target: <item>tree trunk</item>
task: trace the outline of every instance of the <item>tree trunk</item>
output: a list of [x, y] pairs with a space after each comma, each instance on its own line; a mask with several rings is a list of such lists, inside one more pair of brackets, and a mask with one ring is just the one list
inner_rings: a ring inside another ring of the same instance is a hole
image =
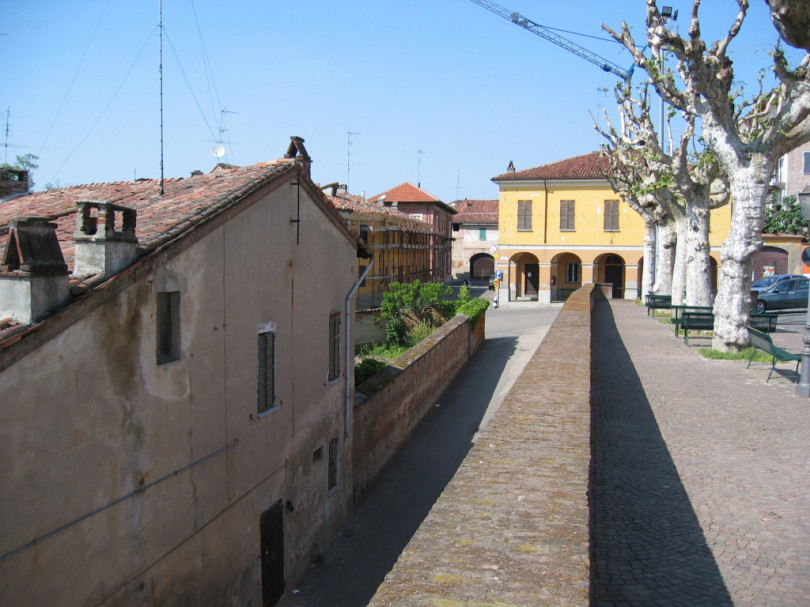
[[744, 326], [747, 321], [749, 312], [749, 296], [754, 259], [762, 246], [761, 232], [764, 214], [764, 201], [768, 186], [769, 171], [765, 167], [763, 155], [754, 154], [747, 166], [743, 166], [729, 174], [732, 205], [732, 214], [729, 234], [722, 248], [722, 264], [714, 310], [715, 315], [713, 348], [725, 351], [739, 351], [748, 345], [749, 339]]
[[708, 203], [698, 203], [694, 202], [688, 205], [686, 244], [686, 305], [695, 306], [712, 306], [711, 281], [711, 267], [709, 237], [709, 214]]
[[656, 265], [656, 278], [653, 290], [656, 294], [663, 295], [667, 295], [671, 294], [672, 279], [676, 240], [677, 241], [674, 220], [658, 224], [657, 262]]
[[679, 214], [675, 218], [676, 241], [670, 294], [671, 294], [673, 304], [679, 305], [683, 304], [685, 295], [686, 285], [687, 221], [683, 215]]
[[643, 272], [641, 288], [641, 294], [642, 302], [646, 301], [646, 296], [652, 291], [654, 284], [656, 256], [655, 255], [655, 245], [656, 241], [655, 234], [656, 227], [654, 221], [645, 221], [645, 234], [643, 244]]

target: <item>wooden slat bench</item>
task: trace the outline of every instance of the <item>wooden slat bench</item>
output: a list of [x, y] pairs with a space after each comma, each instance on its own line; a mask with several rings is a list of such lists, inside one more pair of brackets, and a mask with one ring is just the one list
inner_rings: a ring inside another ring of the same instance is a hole
[[750, 326], [746, 325], [753, 351], [748, 363], [749, 367], [757, 350], [760, 350], [772, 356], [772, 365], [766, 383], [768, 382], [773, 372], [776, 368], [776, 361], [783, 362], [791, 362], [796, 361], [796, 381], [798, 381], [798, 367], [802, 357], [798, 354], [794, 354], [787, 351], [774, 345], [770, 335]]

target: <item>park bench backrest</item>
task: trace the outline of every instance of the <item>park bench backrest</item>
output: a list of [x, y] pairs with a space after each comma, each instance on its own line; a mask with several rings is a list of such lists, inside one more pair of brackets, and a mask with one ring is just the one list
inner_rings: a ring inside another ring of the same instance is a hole
[[769, 353], [773, 353], [773, 343], [769, 335], [749, 326], [747, 328], [752, 346]]

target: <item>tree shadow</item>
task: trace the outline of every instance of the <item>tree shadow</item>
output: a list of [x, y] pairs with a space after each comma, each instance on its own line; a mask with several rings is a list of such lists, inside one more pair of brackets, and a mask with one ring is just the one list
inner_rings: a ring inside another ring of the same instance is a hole
[[591, 562], [591, 607], [619, 605], [732, 606], [732, 601], [658, 426], [652, 409], [615, 323], [610, 305], [600, 301], [595, 308], [592, 336], [592, 379], [590, 517]]

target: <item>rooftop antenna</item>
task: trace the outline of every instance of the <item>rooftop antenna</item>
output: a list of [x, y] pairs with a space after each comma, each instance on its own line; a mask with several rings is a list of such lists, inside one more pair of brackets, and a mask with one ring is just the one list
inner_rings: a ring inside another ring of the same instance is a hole
[[456, 200], [460, 200], [460, 193], [459, 195], [460, 187], [460, 170], [459, 170], [457, 175], [456, 194]]
[[347, 177], [346, 192], [349, 193], [350, 191], [350, 161], [352, 141], [351, 140], [352, 135], [360, 135], [356, 132], [347, 131]]
[[417, 155], [418, 155], [417, 178], [417, 187], [421, 188], [421, 156], [422, 156], [424, 152], [420, 149], [418, 149]]
[[160, 195], [164, 195], [164, 140], [163, 117], [163, 31], [162, 8], [162, 0], [159, 0], [159, 66], [160, 88]]

